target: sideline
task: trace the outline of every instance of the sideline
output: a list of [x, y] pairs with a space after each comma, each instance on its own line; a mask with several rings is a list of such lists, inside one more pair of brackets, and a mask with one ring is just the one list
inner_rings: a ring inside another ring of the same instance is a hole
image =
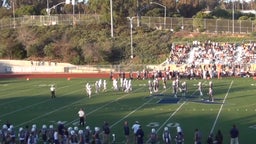
[[222, 103], [217, 115], [215, 120], [211, 129], [210, 134], [213, 133], [214, 130], [217, 122], [218, 120], [223, 107], [228, 95], [229, 95], [229, 92], [233, 84], [233, 79], [230, 84], [227, 92]]

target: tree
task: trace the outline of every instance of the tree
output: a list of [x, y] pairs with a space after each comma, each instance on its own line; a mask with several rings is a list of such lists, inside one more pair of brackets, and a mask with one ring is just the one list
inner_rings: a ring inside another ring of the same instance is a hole
[[0, 19], [5, 18], [11, 17], [12, 15], [12, 11], [9, 9], [3, 8], [5, 7], [0, 7]]
[[1, 34], [0, 41], [1, 45], [0, 49], [1, 53], [1, 57], [3, 58], [14, 59], [24, 59], [26, 56], [26, 51], [23, 45], [17, 38], [17, 33], [15, 31], [11, 30], [6, 30], [8, 31], [2, 31]]
[[36, 13], [35, 7], [30, 5], [25, 5], [21, 7], [16, 10], [16, 15], [18, 16], [31, 15], [35, 15]]
[[203, 3], [200, 3], [199, 0], [180, 0], [177, 5], [177, 8], [182, 16], [185, 17], [191, 17], [197, 13], [199, 11], [205, 8], [203, 4], [202, 6]]
[[212, 10], [216, 8], [216, 6], [218, 6], [220, 2], [220, 0], [206, 0], [205, 3], [206, 1], [205, 5], [206, 3], [206, 9], [211, 11]]

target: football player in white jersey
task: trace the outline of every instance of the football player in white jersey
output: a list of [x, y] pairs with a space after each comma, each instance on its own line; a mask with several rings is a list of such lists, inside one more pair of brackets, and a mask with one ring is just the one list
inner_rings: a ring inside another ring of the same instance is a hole
[[91, 86], [88, 82], [86, 85], [86, 92], [89, 98], [91, 98], [92, 91]]
[[106, 80], [103, 80], [103, 91], [106, 91], [107, 89], [107, 84]]
[[187, 89], [187, 84], [185, 80], [181, 85], [181, 92], [183, 97], [187, 96], [186, 95]]
[[203, 96], [202, 87], [202, 83], [200, 81], [198, 84], [198, 90], [200, 94], [200, 96]]
[[177, 85], [176, 80], [173, 80], [172, 83], [172, 91], [175, 98], [177, 97]]
[[167, 80], [167, 78], [166, 77], [162, 77], [163, 89], [166, 90]]
[[153, 84], [151, 80], [148, 80], [148, 88], [151, 95], [153, 92]]
[[210, 86], [209, 89], [209, 93], [208, 91], [209, 97], [209, 101], [214, 102], [213, 91], [213, 90]]
[[119, 90], [118, 85], [118, 81], [115, 79], [113, 79], [113, 88], [116, 92], [117, 91]]

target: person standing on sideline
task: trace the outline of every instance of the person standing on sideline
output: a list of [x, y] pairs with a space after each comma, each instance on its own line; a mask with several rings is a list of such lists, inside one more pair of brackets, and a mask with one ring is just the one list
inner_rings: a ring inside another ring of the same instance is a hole
[[170, 144], [171, 142], [171, 135], [169, 129], [168, 131], [168, 127], [166, 127], [165, 126], [164, 131], [162, 135], [162, 138], [164, 142], [164, 144]]
[[108, 122], [104, 121], [104, 124], [102, 128], [103, 132], [103, 144], [109, 144], [109, 141], [110, 137], [109, 139], [110, 132], [110, 128]]
[[137, 135], [136, 134], [140, 126], [139, 122], [137, 120], [134, 125], [133, 123], [132, 129], [134, 133], [134, 143], [138, 142], [137, 141]]
[[136, 133], [137, 140], [137, 144], [144, 144], [144, 141], [143, 143], [144, 139], [144, 131], [143, 131], [141, 126], [139, 126], [139, 128]]
[[206, 142], [208, 143], [206, 144], [214, 144], [214, 136], [212, 132], [208, 137]]
[[55, 85], [51, 85], [50, 89], [51, 93], [51, 98], [55, 98], [56, 97], [55, 94], [55, 89], [56, 91]]
[[223, 144], [223, 136], [220, 130], [219, 129], [215, 137], [215, 143], [218, 144]]
[[230, 131], [230, 135], [231, 139], [230, 140], [230, 144], [239, 144], [238, 138], [239, 136], [239, 130], [237, 129], [235, 123]]
[[78, 111], [79, 119], [80, 122], [79, 123], [80, 127], [81, 125], [84, 126], [85, 122], [85, 113], [81, 107], [80, 110]]
[[184, 144], [184, 134], [180, 126], [177, 126], [177, 133], [175, 137], [175, 140], [176, 144]]
[[150, 140], [150, 144], [157, 144], [158, 140], [158, 136], [154, 127], [153, 129], [152, 127], [151, 132], [149, 136]]
[[125, 120], [123, 128], [124, 129], [124, 133], [126, 140], [125, 144], [129, 144], [129, 140], [130, 130], [127, 120], [126, 122]]
[[198, 128], [196, 128], [194, 134], [194, 144], [203, 144], [201, 142], [202, 138], [201, 133]]

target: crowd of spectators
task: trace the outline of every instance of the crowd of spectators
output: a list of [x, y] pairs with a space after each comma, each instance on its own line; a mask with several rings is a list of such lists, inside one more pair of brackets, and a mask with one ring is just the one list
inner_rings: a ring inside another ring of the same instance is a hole
[[251, 69], [251, 64], [256, 64], [256, 43], [245, 43], [241, 44], [229, 43], [220, 43], [208, 41], [203, 43], [199, 41], [193, 41], [193, 44], [178, 45], [174, 45], [171, 50], [170, 55], [166, 60], [165, 65], [173, 64], [176, 65], [186, 65], [186, 69], [183, 72], [191, 73], [189, 72], [192, 68], [195, 74], [203, 70], [207, 71], [211, 70], [212, 71], [216, 71], [217, 65], [221, 65], [221, 71], [222, 75], [229, 76], [247, 76], [254, 73]]
[[180, 45], [173, 45], [168, 60], [169, 63], [178, 64], [194, 64], [198, 65], [199, 64], [218, 64], [220, 63], [224, 65], [237, 65], [249, 63], [255, 63], [256, 61], [255, 53], [256, 43], [237, 44], [233, 43], [223, 43], [213, 42], [209, 41], [202, 43], [199, 41], [193, 41], [192, 44]]

